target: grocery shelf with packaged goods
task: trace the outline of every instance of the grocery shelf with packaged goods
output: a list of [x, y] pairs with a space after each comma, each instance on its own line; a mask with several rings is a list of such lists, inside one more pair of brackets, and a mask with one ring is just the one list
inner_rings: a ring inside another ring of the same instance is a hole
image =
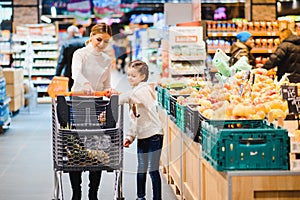
[[204, 71], [206, 67], [205, 63], [206, 59], [206, 52], [205, 43], [203, 40], [203, 28], [200, 26], [181, 26], [177, 27], [170, 27], [169, 32], [169, 77], [180, 76], [192, 76], [200, 74], [204, 74]]
[[18, 52], [14, 57], [13, 67], [20, 67], [24, 68], [24, 76], [27, 77], [28, 82], [36, 88], [38, 97], [37, 101], [40, 103], [50, 103], [51, 100], [47, 93], [47, 88], [52, 78], [55, 73], [55, 69], [57, 64], [58, 52], [58, 23], [53, 24], [29, 24], [19, 25], [15, 27], [15, 32], [12, 38], [14, 51]]
[[283, 21], [279, 20], [273, 21], [258, 21], [236, 20], [234, 19], [230, 21], [206, 21], [206, 35], [207, 39], [206, 41], [207, 45], [207, 49], [208, 54], [213, 55], [218, 48], [229, 54], [230, 48], [232, 44], [236, 41], [236, 35], [241, 31], [248, 31], [252, 34], [255, 45], [251, 52], [256, 58], [256, 64], [264, 64], [267, 60], [270, 54], [274, 52], [278, 44], [280, 43], [279, 38], [279, 31], [284, 28], [290, 27], [289, 21]]
[[0, 66], [3, 67], [11, 67], [12, 57], [13, 51], [12, 53], [11, 44], [11, 38], [12, 20], [12, 16], [13, 8], [12, 10], [13, 1], [11, 0], [3, 0], [1, 1], [0, 2], [0, 11], [1, 15], [0, 22]]

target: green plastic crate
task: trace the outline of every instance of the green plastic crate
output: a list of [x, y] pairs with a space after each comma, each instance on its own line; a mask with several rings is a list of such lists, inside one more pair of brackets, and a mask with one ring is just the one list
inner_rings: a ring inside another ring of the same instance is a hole
[[217, 171], [240, 170], [287, 170], [289, 161], [289, 142], [288, 131], [279, 127], [277, 128], [273, 125], [264, 120], [227, 120], [223, 121], [213, 120], [209, 120], [201, 122], [202, 142], [202, 155]]
[[164, 96], [163, 101], [163, 103], [164, 101], [163, 106], [166, 110], [168, 115], [170, 114], [170, 94], [168, 90], [169, 89], [164, 88], [164, 93], [163, 91]]
[[161, 105], [159, 106], [164, 107], [164, 93], [165, 91], [163, 87], [159, 86], [157, 86], [156, 89], [157, 93], [157, 97], [158, 105]]
[[180, 129], [181, 131], [185, 132], [185, 112], [186, 106], [184, 106], [176, 102], [176, 124]]

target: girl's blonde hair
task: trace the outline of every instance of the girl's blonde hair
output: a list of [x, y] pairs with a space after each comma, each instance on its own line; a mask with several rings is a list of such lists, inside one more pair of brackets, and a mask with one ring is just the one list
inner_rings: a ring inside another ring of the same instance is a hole
[[[109, 35], [110, 35], [111, 38], [112, 34], [112, 30], [110, 26], [105, 23], [101, 23], [94, 25], [91, 29], [91, 33], [90, 37], [91, 36], [98, 34], [102, 34], [107, 33]], [[86, 45], [90, 43], [91, 41], [91, 37], [90, 39], [86, 41]]]
[[145, 79], [142, 81], [145, 82], [148, 80], [149, 74], [149, 69], [148, 65], [144, 62], [140, 60], [133, 60], [135, 61], [131, 61], [128, 66], [128, 68], [133, 68], [137, 70], [141, 75], [145, 75]]

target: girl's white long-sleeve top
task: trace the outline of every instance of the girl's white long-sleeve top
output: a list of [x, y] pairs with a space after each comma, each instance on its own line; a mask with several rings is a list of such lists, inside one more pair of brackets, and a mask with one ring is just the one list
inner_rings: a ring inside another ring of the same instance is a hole
[[130, 109], [130, 125], [129, 129], [126, 134], [126, 138], [132, 142], [136, 137], [139, 139], [149, 138], [150, 137], [157, 134], [163, 134], [162, 129], [162, 124], [158, 116], [155, 97], [156, 97], [155, 91], [153, 89], [149, 84], [145, 82], [141, 82], [138, 86], [134, 87], [131, 93], [127, 97], [126, 94], [120, 97], [120, 103], [128, 103], [131, 107], [134, 103], [136, 107], [136, 114], [140, 117], [136, 117], [133, 112], [133, 109]]
[[106, 54], [102, 52], [96, 52], [91, 43], [86, 46], [82, 48], [75, 51], [73, 55], [72, 62], [72, 79], [74, 80], [74, 84], [71, 91], [82, 91], [85, 83], [89, 82], [91, 85], [93, 90], [98, 91], [102, 91], [111, 87], [111, 73], [112, 59]]

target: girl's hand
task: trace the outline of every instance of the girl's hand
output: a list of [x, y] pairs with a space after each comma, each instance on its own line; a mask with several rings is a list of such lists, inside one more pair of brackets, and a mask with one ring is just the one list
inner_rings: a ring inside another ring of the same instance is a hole
[[124, 147], [128, 148], [130, 146], [131, 142], [130, 140], [126, 139], [125, 140], [123, 144]]

